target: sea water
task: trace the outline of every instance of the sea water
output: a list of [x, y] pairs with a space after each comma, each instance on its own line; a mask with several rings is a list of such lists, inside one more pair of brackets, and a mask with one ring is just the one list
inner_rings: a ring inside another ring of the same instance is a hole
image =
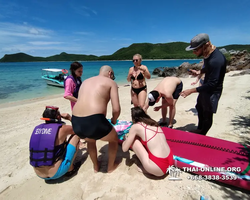
[[[6, 63], [0, 63], [0, 103], [11, 102], [21, 100], [30, 99], [63, 93], [65, 89], [61, 88], [47, 85], [45, 81], [41, 77], [42, 69], [49, 68], [58, 68], [65, 69], [69, 70], [71, 62], [10, 62]], [[104, 65], [108, 65], [112, 67], [115, 73], [116, 81], [118, 85], [128, 84], [127, 80], [126, 80], [129, 68], [133, 66], [132, 60], [130, 61], [80, 61], [83, 66], [83, 70], [82, 81], [90, 77], [98, 75], [100, 67]], [[202, 60], [145, 60], [141, 63], [147, 66], [151, 74], [155, 68], [160, 67], [175, 67], [180, 66], [183, 62], [196, 63], [200, 62]]]

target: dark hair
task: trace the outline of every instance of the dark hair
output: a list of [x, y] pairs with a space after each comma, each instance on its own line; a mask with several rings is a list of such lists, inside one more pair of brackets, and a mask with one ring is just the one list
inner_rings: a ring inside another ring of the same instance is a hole
[[71, 63], [70, 67], [71, 75], [76, 79], [77, 78], [75, 72], [77, 69], [83, 67], [81, 63], [77, 62], [72, 62], [74, 63]]
[[145, 112], [142, 108], [138, 106], [138, 107], [131, 108], [131, 113], [132, 121], [134, 124], [140, 122], [142, 122], [146, 124], [151, 126], [155, 126], [157, 127], [160, 125], [148, 115]]
[[45, 118], [56, 119], [58, 114], [58, 111], [50, 108], [46, 108], [43, 113], [43, 118]]

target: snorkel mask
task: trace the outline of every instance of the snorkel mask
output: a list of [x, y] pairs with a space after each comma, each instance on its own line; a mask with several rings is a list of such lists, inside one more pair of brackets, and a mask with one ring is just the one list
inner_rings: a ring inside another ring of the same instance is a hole
[[45, 123], [54, 122], [61, 122], [60, 118], [59, 120], [58, 118], [58, 114], [60, 117], [59, 107], [53, 106], [46, 106], [46, 107], [43, 113], [43, 118], [42, 116], [41, 120], [45, 120], [47, 122]]

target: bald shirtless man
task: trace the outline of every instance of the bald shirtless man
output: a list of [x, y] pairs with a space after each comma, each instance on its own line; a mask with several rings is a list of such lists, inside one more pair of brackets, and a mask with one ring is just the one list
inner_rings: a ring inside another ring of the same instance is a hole
[[72, 114], [72, 124], [74, 132], [81, 138], [86, 140], [87, 144], [88, 151], [94, 167], [94, 171], [97, 172], [99, 171], [99, 164], [97, 159], [97, 155], [96, 140], [102, 139], [101, 140], [109, 142], [109, 148], [108, 152], [109, 156], [107, 173], [114, 171], [118, 164], [115, 163], [116, 156], [118, 147], [118, 137], [116, 131], [110, 123], [106, 118], [107, 109], [107, 105], [111, 98], [112, 110], [112, 116], [111, 120], [112, 124], [116, 124], [116, 122], [120, 114], [120, 106], [118, 92], [118, 88], [117, 84], [113, 81], [115, 78], [113, 70], [110, 66], [105, 65], [100, 68], [99, 75], [85, 80], [82, 84], [80, 88], [78, 96], [78, 100], [73, 109]]
[[166, 119], [167, 111], [167, 107], [169, 107], [169, 121], [168, 126], [169, 128], [173, 128], [173, 121], [176, 111], [176, 103], [180, 95], [178, 94], [182, 91], [183, 87], [182, 81], [179, 78], [175, 77], [165, 77], [155, 88], [155, 89], [148, 94], [148, 99], [145, 105], [144, 110], [147, 110], [149, 106], [152, 106], [159, 101], [162, 96], [162, 105], [154, 108], [154, 111], [158, 111], [160, 108], [162, 112], [162, 121], [159, 126], [162, 126], [167, 125]]

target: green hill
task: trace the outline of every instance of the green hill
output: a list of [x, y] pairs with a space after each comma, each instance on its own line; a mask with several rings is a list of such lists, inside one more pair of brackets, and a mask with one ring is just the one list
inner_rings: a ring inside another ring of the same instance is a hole
[[247, 50], [249, 53], [250, 51], [250, 45], [243, 45], [234, 44], [230, 45], [219, 47], [221, 50], [221, 48], [225, 48], [227, 51], [234, 50], [240, 51]]
[[45, 58], [46, 61], [75, 61], [92, 60], [98, 60], [98, 57], [94, 55], [84, 55], [72, 54], [68, 54], [64, 52], [61, 53], [61, 54], [48, 57]]
[[113, 54], [109, 56], [101, 56], [100, 55], [99, 60], [106, 60], [104, 59], [113, 60], [123, 60], [132, 59], [133, 55], [137, 53], [140, 53], [143, 57], [145, 59], [178, 59], [191, 58], [195, 58], [195, 55], [190, 52], [185, 51], [185, 48], [189, 45], [188, 43], [180, 42], [174, 42], [172, 43], [160, 43], [156, 44], [146, 43], [137, 43], [133, 44], [128, 47], [120, 49]]
[[[28, 55], [24, 53], [10, 54], [6, 54], [2, 59], [1, 57], [0, 62], [23, 62], [46, 61], [81, 61], [104, 60], [128, 60], [132, 59], [133, 55], [137, 53], [141, 54], [143, 57], [143, 59], [192, 59], [197, 57], [190, 51], [185, 51], [185, 49], [190, 43], [178, 42], [173, 42], [171, 43], [160, 43], [156, 44], [148, 43], [135, 43], [127, 47], [122, 48], [118, 50], [111, 55], [104, 55], [99, 57], [94, 55], [66, 54], [68, 53], [63, 52], [60, 54], [47, 57], [35, 57]], [[219, 47], [219, 49], [224, 48], [228, 51], [231, 50], [240, 50], [238, 51], [246, 50], [250, 53], [250, 45], [241, 45], [233, 44], [235, 45], [230, 45]]]
[[37, 61], [46, 61], [45, 58], [41, 57], [35, 57], [28, 55], [24, 53], [17, 53], [15, 54], [5, 54], [3, 58], [0, 59], [0, 62], [26, 62], [28, 61], [32, 62]]

